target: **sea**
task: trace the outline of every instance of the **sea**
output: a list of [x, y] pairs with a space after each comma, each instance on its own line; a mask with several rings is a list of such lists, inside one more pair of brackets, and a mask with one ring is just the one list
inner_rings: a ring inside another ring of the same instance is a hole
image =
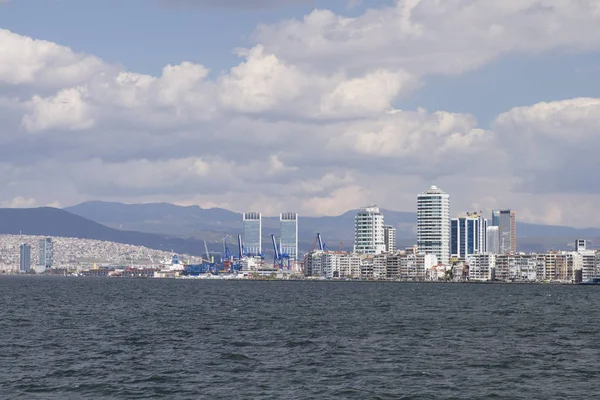
[[1, 276], [0, 281], [0, 399], [581, 399], [600, 398], [600, 286], [501, 284], [465, 284], [285, 281], [251, 281]]

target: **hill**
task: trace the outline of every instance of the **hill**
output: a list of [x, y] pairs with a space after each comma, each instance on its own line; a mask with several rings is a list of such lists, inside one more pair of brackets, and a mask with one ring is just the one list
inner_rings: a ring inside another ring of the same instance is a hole
[[[45, 207], [43, 208], [19, 209], [0, 209], [0, 233], [7, 234], [19, 234], [70, 237], [84, 239], [93, 239], [148, 247], [153, 249], [198, 255], [203, 255], [204, 244], [201, 240], [149, 233], [114, 229], [96, 222], [60, 209]], [[221, 248], [211, 244], [211, 250], [217, 250]]]

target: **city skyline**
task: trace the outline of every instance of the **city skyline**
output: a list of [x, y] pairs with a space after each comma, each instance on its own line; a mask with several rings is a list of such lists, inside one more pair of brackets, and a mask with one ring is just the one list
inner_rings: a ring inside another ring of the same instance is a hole
[[[600, 84], [596, 78], [600, 40], [600, 17], [593, 2], [542, 1], [499, 2], [458, 0], [440, 8], [430, 1], [378, 0], [348, 4], [347, 0], [281, 1], [274, 7], [252, 7], [250, 2], [228, 2], [228, 8], [216, 3], [181, 8], [137, 0], [122, 3], [116, 16], [109, 3], [68, 0], [35, 4], [37, 16], [31, 16], [31, 0], [0, 1], [0, 58], [6, 68], [0, 68], [0, 107], [3, 190], [0, 207], [67, 206], [89, 200], [158, 202], [242, 210], [261, 210], [266, 216], [292, 210], [306, 216], [337, 215], [353, 207], [374, 203], [385, 209], [411, 210], [415, 194], [431, 182], [452, 190], [453, 208], [464, 210], [498, 209], [507, 204], [519, 211], [519, 220], [553, 225], [600, 226], [600, 217], [594, 212], [599, 184], [590, 162], [599, 144], [594, 123], [600, 118]], [[106, 20], [119, 21], [107, 32]]]

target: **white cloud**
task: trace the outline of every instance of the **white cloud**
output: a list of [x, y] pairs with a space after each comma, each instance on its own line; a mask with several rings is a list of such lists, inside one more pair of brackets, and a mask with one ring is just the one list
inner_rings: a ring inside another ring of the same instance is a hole
[[30, 85], [60, 87], [77, 85], [105, 72], [109, 67], [96, 57], [75, 53], [69, 48], [47, 41], [34, 39], [16, 34], [4, 29], [0, 29], [0, 81], [0, 85], [3, 83], [13, 85]]
[[24, 116], [22, 122], [23, 126], [29, 131], [36, 132], [53, 129], [64, 129], [73, 131], [90, 129], [95, 123], [91, 117], [89, 107], [84, 101], [88, 91], [83, 87], [62, 90], [55, 96], [48, 98], [42, 98], [38, 96], [34, 96], [30, 103], [31, 113]]
[[512, 52], [543, 52], [551, 49], [586, 50], [600, 48], [600, 4], [594, 1], [550, 0], [507, 0], [503, 1], [471, 0], [398, 0], [395, 5], [373, 9], [355, 18], [339, 16], [328, 10], [315, 10], [301, 20], [293, 19], [274, 24], [260, 26], [255, 33], [255, 40], [263, 45], [266, 51], [276, 53], [283, 61], [301, 65], [306, 64], [335, 71], [340, 64], [356, 71], [366, 71], [375, 68], [394, 69], [401, 68], [418, 75], [432, 73], [455, 74], [473, 69], [501, 55]]
[[267, 53], [260, 44], [249, 50], [241, 51], [240, 55], [245, 56], [245, 61], [230, 70], [230, 74], [221, 77], [219, 90], [221, 103], [224, 107], [243, 113], [277, 113], [281, 115], [291, 115], [309, 118], [354, 118], [384, 111], [392, 107], [392, 103], [403, 91], [408, 92], [418, 84], [416, 78], [401, 70], [394, 71], [378, 70], [356, 77], [348, 77], [343, 71], [325, 75], [282, 62], [276, 55]]
[[14, 208], [29, 208], [34, 207], [38, 204], [34, 198], [26, 198], [22, 196], [16, 196], [11, 199], [8, 201], [1, 202], [3, 207]]
[[530, 193], [600, 193], [600, 177], [595, 173], [596, 167], [597, 151], [600, 147], [600, 99], [586, 98], [577, 98], [568, 100], [537, 104], [526, 107], [518, 107], [498, 116], [493, 125], [493, 129], [498, 132], [499, 143], [503, 145], [514, 172], [520, 174], [521, 178], [517, 190]]

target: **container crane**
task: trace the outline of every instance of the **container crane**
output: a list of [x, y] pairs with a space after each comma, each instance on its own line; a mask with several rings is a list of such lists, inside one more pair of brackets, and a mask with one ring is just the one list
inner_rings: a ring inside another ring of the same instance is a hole
[[226, 261], [230, 261], [232, 255], [227, 245], [227, 238], [231, 236], [230, 235], [226, 235], [223, 239], [223, 261], [228, 260]]
[[271, 233], [271, 237], [274, 251], [274, 265], [278, 265], [279, 267], [281, 260], [280, 253], [276, 242], [275, 235]]

